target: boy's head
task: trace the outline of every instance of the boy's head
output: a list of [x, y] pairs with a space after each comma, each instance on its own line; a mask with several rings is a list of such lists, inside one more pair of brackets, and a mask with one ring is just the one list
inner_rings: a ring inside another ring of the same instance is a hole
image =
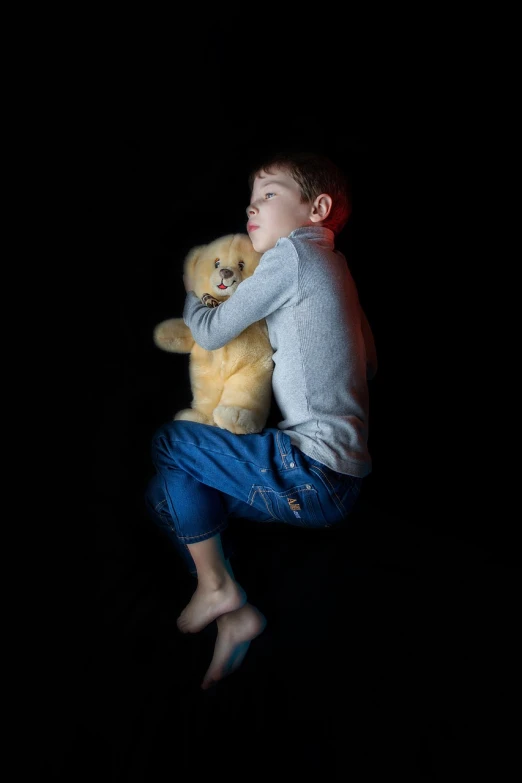
[[297, 152], [278, 154], [260, 163], [251, 173], [248, 180], [251, 192], [251, 202], [247, 209], [248, 220], [247, 230], [256, 252], [264, 252], [274, 246], [280, 237], [287, 236], [296, 228], [309, 225], [319, 225], [330, 229], [337, 235], [345, 225], [351, 213], [351, 202], [348, 183], [343, 173], [330, 159], [318, 154]]

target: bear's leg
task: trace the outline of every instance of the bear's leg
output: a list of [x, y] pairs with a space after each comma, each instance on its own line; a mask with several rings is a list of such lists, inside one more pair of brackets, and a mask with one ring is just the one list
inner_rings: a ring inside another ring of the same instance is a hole
[[255, 411], [235, 406], [227, 406], [219, 405], [214, 412], [214, 421], [217, 426], [236, 434], [253, 434], [261, 431], [266, 421], [266, 412]]
[[192, 395], [191, 408], [179, 412], [175, 418], [206, 424], [214, 426], [213, 411], [220, 401], [223, 389], [223, 382], [220, 373], [223, 352], [219, 350], [213, 351], [205, 351], [196, 345], [190, 361], [190, 376]]
[[205, 424], [215, 426], [214, 422], [211, 417], [206, 416], [199, 411], [192, 408], [180, 410], [176, 413], [173, 418], [175, 420], [182, 420]]
[[213, 415], [214, 421], [218, 427], [225, 429], [236, 434], [252, 434], [260, 432], [266, 424], [270, 408], [272, 368], [271, 364], [267, 367], [254, 363], [245, 368], [237, 371], [227, 379], [219, 404], [215, 409]]

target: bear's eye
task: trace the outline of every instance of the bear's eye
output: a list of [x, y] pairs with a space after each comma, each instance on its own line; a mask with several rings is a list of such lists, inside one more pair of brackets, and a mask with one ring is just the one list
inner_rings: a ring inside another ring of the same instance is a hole
[[239, 261], [238, 265], [240, 270], [244, 270], [243, 269], [245, 265], [246, 264], [242, 261]]
[[214, 264], [215, 268], [218, 268], [220, 264], [220, 260], [219, 259], [215, 259]]

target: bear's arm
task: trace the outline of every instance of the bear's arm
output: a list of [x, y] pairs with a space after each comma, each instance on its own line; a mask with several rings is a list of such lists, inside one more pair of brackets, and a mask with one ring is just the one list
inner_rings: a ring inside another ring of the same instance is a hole
[[189, 328], [184, 322], [182, 318], [172, 318], [161, 322], [154, 328], [153, 337], [154, 342], [157, 347], [166, 351], [180, 353], [190, 353], [195, 343], [193, 336]]

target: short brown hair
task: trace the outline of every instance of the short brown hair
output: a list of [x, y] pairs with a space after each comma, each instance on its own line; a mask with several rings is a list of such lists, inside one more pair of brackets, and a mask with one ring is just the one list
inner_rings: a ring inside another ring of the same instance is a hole
[[251, 192], [256, 176], [261, 172], [275, 168], [287, 171], [300, 187], [302, 202], [313, 203], [316, 197], [323, 193], [330, 195], [332, 199], [332, 208], [330, 214], [321, 225], [330, 229], [337, 235], [345, 225], [352, 211], [350, 187], [347, 178], [338, 166], [329, 158], [321, 154], [305, 152], [279, 152], [259, 162], [249, 175], [248, 184]]

